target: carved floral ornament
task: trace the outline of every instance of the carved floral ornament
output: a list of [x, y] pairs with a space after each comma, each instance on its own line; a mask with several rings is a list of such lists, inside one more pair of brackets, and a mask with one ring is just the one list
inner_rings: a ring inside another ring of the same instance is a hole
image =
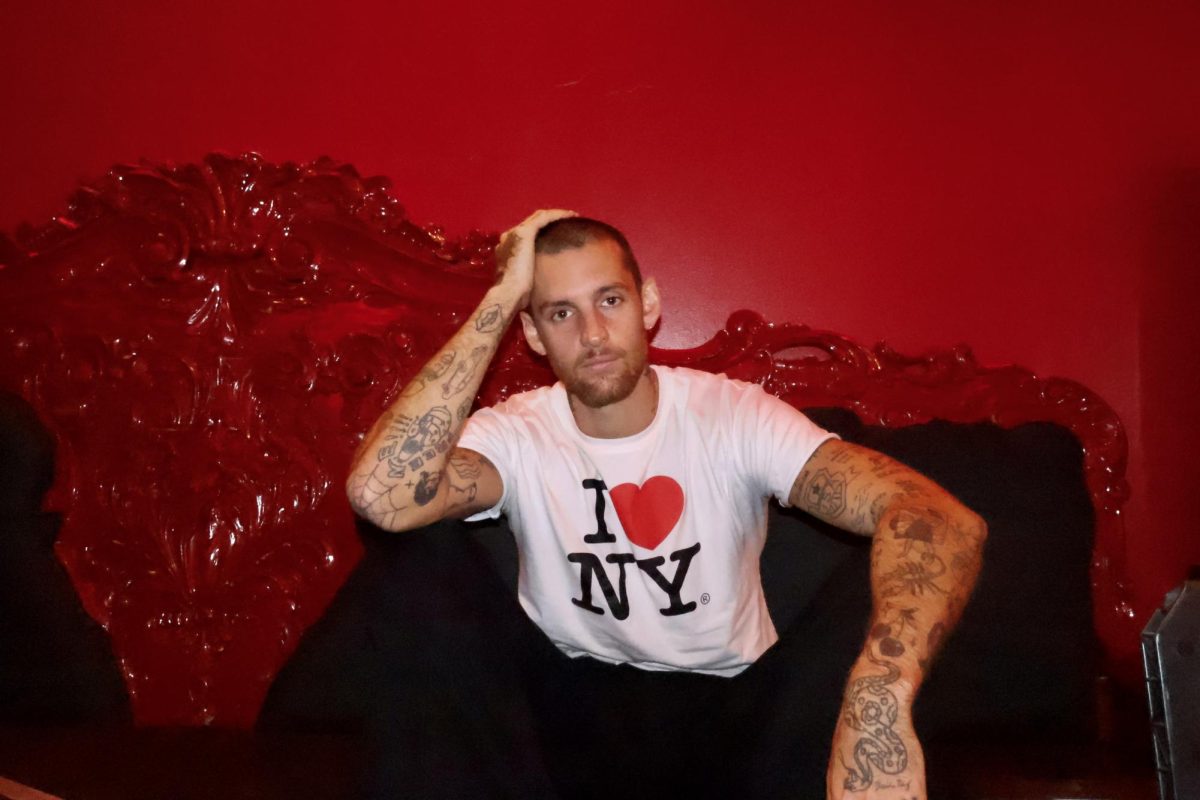
[[[382, 178], [361, 178], [353, 168], [324, 158], [305, 165], [269, 163], [256, 156], [209, 155], [201, 164], [120, 166], [75, 193], [65, 214], [40, 228], [22, 227], [14, 240], [0, 239], [0, 385], [32, 403], [58, 440], [58, 476], [47, 505], [65, 515], [56, 548], [88, 613], [109, 630], [140, 723], [251, 725], [275, 673], [342, 584], [362, 552], [340, 484], [353, 449], [385, 404], [472, 310], [489, 283], [494, 236], [475, 233], [455, 242], [410, 221]], [[1084, 445], [1086, 477], [1098, 516], [1093, 573], [1098, 631], [1112, 653], [1137, 642], [1123, 577], [1126, 440], [1118, 418], [1104, 402], [1078, 383], [1037, 377], [1017, 367], [982, 368], [965, 348], [914, 358], [799, 325], [771, 325], [754, 312], [740, 311], [708, 342], [691, 350], [651, 350], [654, 362], [717, 371], [754, 381], [799, 407], [833, 405], [851, 409], [866, 423], [900, 426], [927, 421], [1055, 422], [1073, 431]], [[553, 379], [511, 332], [480, 393], [484, 405]]]

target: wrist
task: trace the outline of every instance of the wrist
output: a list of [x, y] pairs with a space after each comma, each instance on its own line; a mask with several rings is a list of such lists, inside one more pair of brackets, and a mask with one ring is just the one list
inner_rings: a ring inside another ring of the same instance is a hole
[[511, 319], [517, 311], [521, 310], [527, 301], [530, 287], [518, 285], [516, 281], [509, 279], [503, 279], [489, 288], [480, 304], [480, 309], [486, 309], [498, 304], [504, 313], [505, 319]]

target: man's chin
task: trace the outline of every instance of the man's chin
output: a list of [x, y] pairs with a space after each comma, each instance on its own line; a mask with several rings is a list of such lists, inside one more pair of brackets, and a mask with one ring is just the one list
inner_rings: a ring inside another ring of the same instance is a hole
[[586, 406], [593, 409], [599, 409], [624, 400], [632, 394], [637, 385], [640, 374], [627, 372], [603, 381], [573, 380], [569, 383], [564, 382], [568, 392]]

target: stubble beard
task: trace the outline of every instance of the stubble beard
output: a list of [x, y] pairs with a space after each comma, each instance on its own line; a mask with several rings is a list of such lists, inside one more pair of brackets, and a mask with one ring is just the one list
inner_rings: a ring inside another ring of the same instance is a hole
[[630, 396], [647, 369], [647, 354], [643, 352], [621, 352], [619, 356], [620, 369], [610, 374], [588, 377], [583, 374], [583, 364], [588, 356], [583, 357], [574, 369], [561, 371], [559, 376], [569, 394], [589, 408], [598, 409], [623, 400]]

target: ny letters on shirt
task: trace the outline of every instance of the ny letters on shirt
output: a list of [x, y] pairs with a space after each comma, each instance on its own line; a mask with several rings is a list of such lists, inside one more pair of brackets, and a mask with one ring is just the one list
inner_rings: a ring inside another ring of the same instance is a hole
[[[616, 543], [617, 537], [609, 531], [605, 519], [605, 492], [608, 491], [627, 537], [642, 548], [653, 550], [667, 537], [681, 516], [685, 500], [683, 492], [677, 481], [667, 476], [654, 476], [639, 486], [628, 482], [609, 490], [602, 479], [583, 479], [582, 488], [596, 492], [595, 515], [597, 530], [582, 537], [586, 543]], [[701, 550], [701, 542], [670, 553], [670, 561], [677, 563], [673, 575], [669, 580], [661, 571], [667, 559], [661, 555], [638, 559], [631, 553], [613, 553], [606, 556], [603, 562], [616, 565], [617, 574], [615, 585], [599, 556], [591, 552], [570, 553], [567, 558], [580, 566], [580, 596], [570, 601], [577, 606], [597, 614], [605, 614], [604, 609], [593, 603], [593, 582], [598, 584], [611, 614], [619, 621], [629, 617], [629, 602], [626, 590], [626, 566], [632, 563], [648, 575], [665, 594], [669, 604], [658, 611], [665, 616], [674, 616], [695, 611], [696, 601], [683, 602], [681, 592], [693, 559]]]

